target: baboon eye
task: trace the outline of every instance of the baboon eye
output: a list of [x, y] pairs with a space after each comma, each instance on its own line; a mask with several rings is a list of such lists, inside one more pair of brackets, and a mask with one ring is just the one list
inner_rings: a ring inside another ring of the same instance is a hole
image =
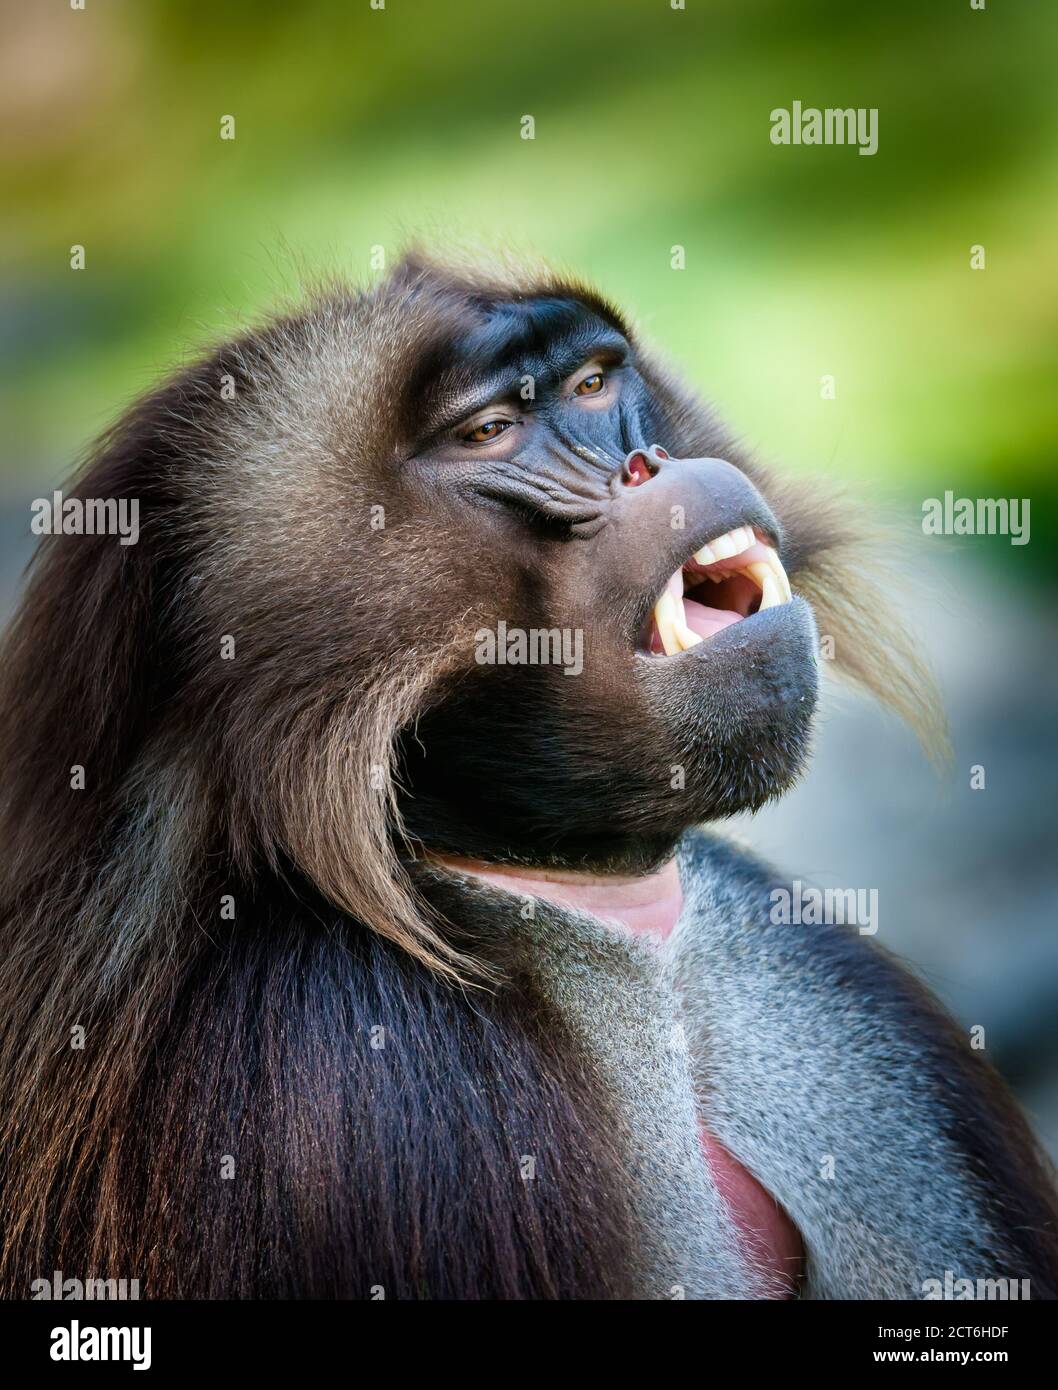
[[575, 395], [581, 396], [594, 395], [601, 392], [605, 384], [605, 376], [601, 373], [593, 373], [578, 384], [574, 391]]
[[463, 436], [464, 442], [473, 443], [487, 443], [497, 438], [503, 433], [510, 428], [513, 422], [497, 419], [484, 422], [480, 424]]

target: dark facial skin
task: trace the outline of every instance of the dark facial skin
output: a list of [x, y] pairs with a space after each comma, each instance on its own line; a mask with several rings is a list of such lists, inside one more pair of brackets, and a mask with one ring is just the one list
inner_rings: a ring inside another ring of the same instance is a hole
[[583, 671], [572, 677], [559, 665], [472, 665], [451, 695], [402, 740], [402, 811], [411, 837], [436, 850], [493, 860], [626, 871], [648, 868], [668, 856], [678, 836], [691, 824], [759, 805], [788, 786], [803, 762], [816, 689], [813, 621], [801, 598], [753, 615], [675, 657], [651, 656], [643, 647], [652, 608], [670, 576], [704, 543], [738, 526], [751, 525], [783, 555], [784, 539], [767, 503], [745, 474], [722, 459], [680, 459], [678, 426], [666, 413], [625, 333], [600, 310], [572, 299], [546, 298], [483, 307], [479, 322], [438, 357], [413, 387], [422, 427], [407, 451], [405, 479], [477, 549], [503, 557], [510, 582], [487, 609], [511, 629], [563, 629], [583, 635]]

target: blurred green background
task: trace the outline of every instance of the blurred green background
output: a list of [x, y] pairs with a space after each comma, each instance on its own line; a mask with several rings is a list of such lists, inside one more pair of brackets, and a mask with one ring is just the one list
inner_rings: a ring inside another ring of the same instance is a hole
[[[911, 959], [967, 1025], [985, 1025], [989, 1052], [1015, 1083], [1053, 1152], [1058, 1153], [1058, 859], [1053, 810], [1058, 754], [1058, 621], [1053, 572], [1058, 426], [1058, 61], [1058, 6], [1023, 0], [853, 0], [690, 0], [681, 12], [665, 0], [390, 0], [378, 11], [366, 0], [133, 0], [40, 1], [3, 5], [0, 83], [2, 153], [0, 600], [9, 607], [31, 546], [29, 501], [60, 483], [91, 439], [164, 371], [325, 272], [370, 280], [372, 246], [394, 257], [408, 238], [497, 243], [527, 250], [596, 280], [672, 355], [760, 455], [890, 500], [914, 534], [925, 496], [1030, 497], [1032, 543], [1014, 548], [1004, 536], [917, 540], [911, 613], [944, 685], [956, 749], [951, 785], [938, 785], [906, 733], [856, 701], [825, 705], [812, 772], [790, 796], [743, 827], [753, 846], [808, 882], [879, 888], [882, 942]], [[879, 108], [879, 151], [771, 144], [769, 112], [792, 105]], [[987, 792], [969, 790], [973, 765], [987, 768]], [[72, 244], [86, 246], [86, 270], [68, 268]], [[985, 246], [986, 270], [970, 269], [971, 246]], [[836, 399], [820, 399], [822, 375], [836, 377]], [[235, 141], [219, 138], [224, 115], [235, 116]], [[525, 114], [536, 119], [536, 140], [519, 138]], [[686, 269], [670, 268], [672, 246], [685, 247]]]
[[[89, 1], [82, 13], [57, 0], [6, 7], [0, 93], [5, 141], [4, 492], [22, 496], [28, 478], [59, 478], [78, 450], [126, 401], [201, 343], [254, 316], [322, 269], [368, 278], [373, 244], [393, 255], [408, 235], [472, 237], [530, 249], [593, 278], [634, 313], [764, 456], [891, 486], [917, 516], [920, 497], [939, 493], [1033, 496], [1033, 546], [1013, 553], [1005, 541], [978, 543], [1005, 562], [1043, 570], [1058, 429], [1058, 303], [1052, 282], [1058, 233], [1058, 104], [1054, 99], [1058, 7], [994, 0], [980, 13], [966, 1], [689, 0], [683, 12], [660, 0], [574, 5], [561, 0], [391, 0], [378, 12], [365, 0]], [[769, 143], [769, 111], [797, 99], [812, 106], [878, 107], [880, 148], [872, 158], [847, 147], [781, 147]], [[87, 270], [69, 270], [71, 244], [86, 246]], [[822, 374], [836, 376], [836, 400], [820, 400]], [[971, 245], [985, 246], [987, 269], [970, 270]], [[670, 269], [671, 245], [686, 247], [686, 270]], [[536, 140], [518, 138], [523, 114], [535, 116]], [[221, 116], [235, 116], [236, 140], [220, 140]]]

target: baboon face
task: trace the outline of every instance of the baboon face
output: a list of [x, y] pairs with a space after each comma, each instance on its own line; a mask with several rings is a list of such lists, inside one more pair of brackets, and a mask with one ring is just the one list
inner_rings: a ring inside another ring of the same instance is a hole
[[787, 785], [802, 763], [816, 688], [813, 621], [805, 601], [792, 597], [782, 562], [786, 538], [768, 503], [744, 472], [723, 457], [684, 458], [685, 429], [625, 330], [605, 306], [566, 293], [469, 304], [462, 329], [430, 354], [404, 397], [407, 437], [401, 475], [435, 530], [430, 547], [447, 557], [448, 583], [475, 618], [465, 629], [461, 679], [402, 741], [402, 808], [409, 831], [433, 848], [529, 861], [628, 866], [653, 862], [690, 823], [758, 805]]
[[[782, 523], [706, 411], [645, 355], [614, 311], [587, 291], [553, 283], [540, 290], [485, 289], [474, 281], [414, 270], [360, 299], [338, 297], [224, 350], [198, 379], [209, 403], [210, 458], [196, 439], [183, 448], [191, 466], [176, 522], [189, 526], [184, 538], [165, 533], [181, 568], [191, 554], [191, 632], [175, 634], [178, 661], [198, 660], [183, 683], [195, 731], [216, 729], [225, 747], [209, 760], [239, 786], [258, 746], [274, 777], [251, 788], [267, 829], [274, 790], [299, 785], [302, 806], [325, 806], [371, 777], [383, 756], [381, 738], [356, 762], [386, 714], [396, 755], [397, 806], [412, 839], [434, 850], [527, 862], [629, 868], [657, 861], [690, 824], [758, 805], [787, 786], [802, 764], [816, 689], [813, 616], [786, 583], [809, 552], [785, 507]], [[207, 409], [184, 389], [166, 415], [195, 419]], [[235, 399], [223, 410], [215, 402], [215, 376], [234, 379]], [[235, 635], [236, 660], [215, 660], [215, 633]], [[276, 767], [289, 733], [296, 751]]]

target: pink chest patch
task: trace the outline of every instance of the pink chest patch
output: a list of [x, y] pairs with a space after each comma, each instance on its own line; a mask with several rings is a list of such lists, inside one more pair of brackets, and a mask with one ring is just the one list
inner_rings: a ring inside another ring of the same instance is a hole
[[768, 1297], [789, 1298], [795, 1294], [803, 1272], [804, 1252], [802, 1240], [794, 1224], [781, 1206], [717, 1139], [700, 1128], [701, 1148], [717, 1188], [728, 1206], [746, 1256], [765, 1276], [769, 1286]]

